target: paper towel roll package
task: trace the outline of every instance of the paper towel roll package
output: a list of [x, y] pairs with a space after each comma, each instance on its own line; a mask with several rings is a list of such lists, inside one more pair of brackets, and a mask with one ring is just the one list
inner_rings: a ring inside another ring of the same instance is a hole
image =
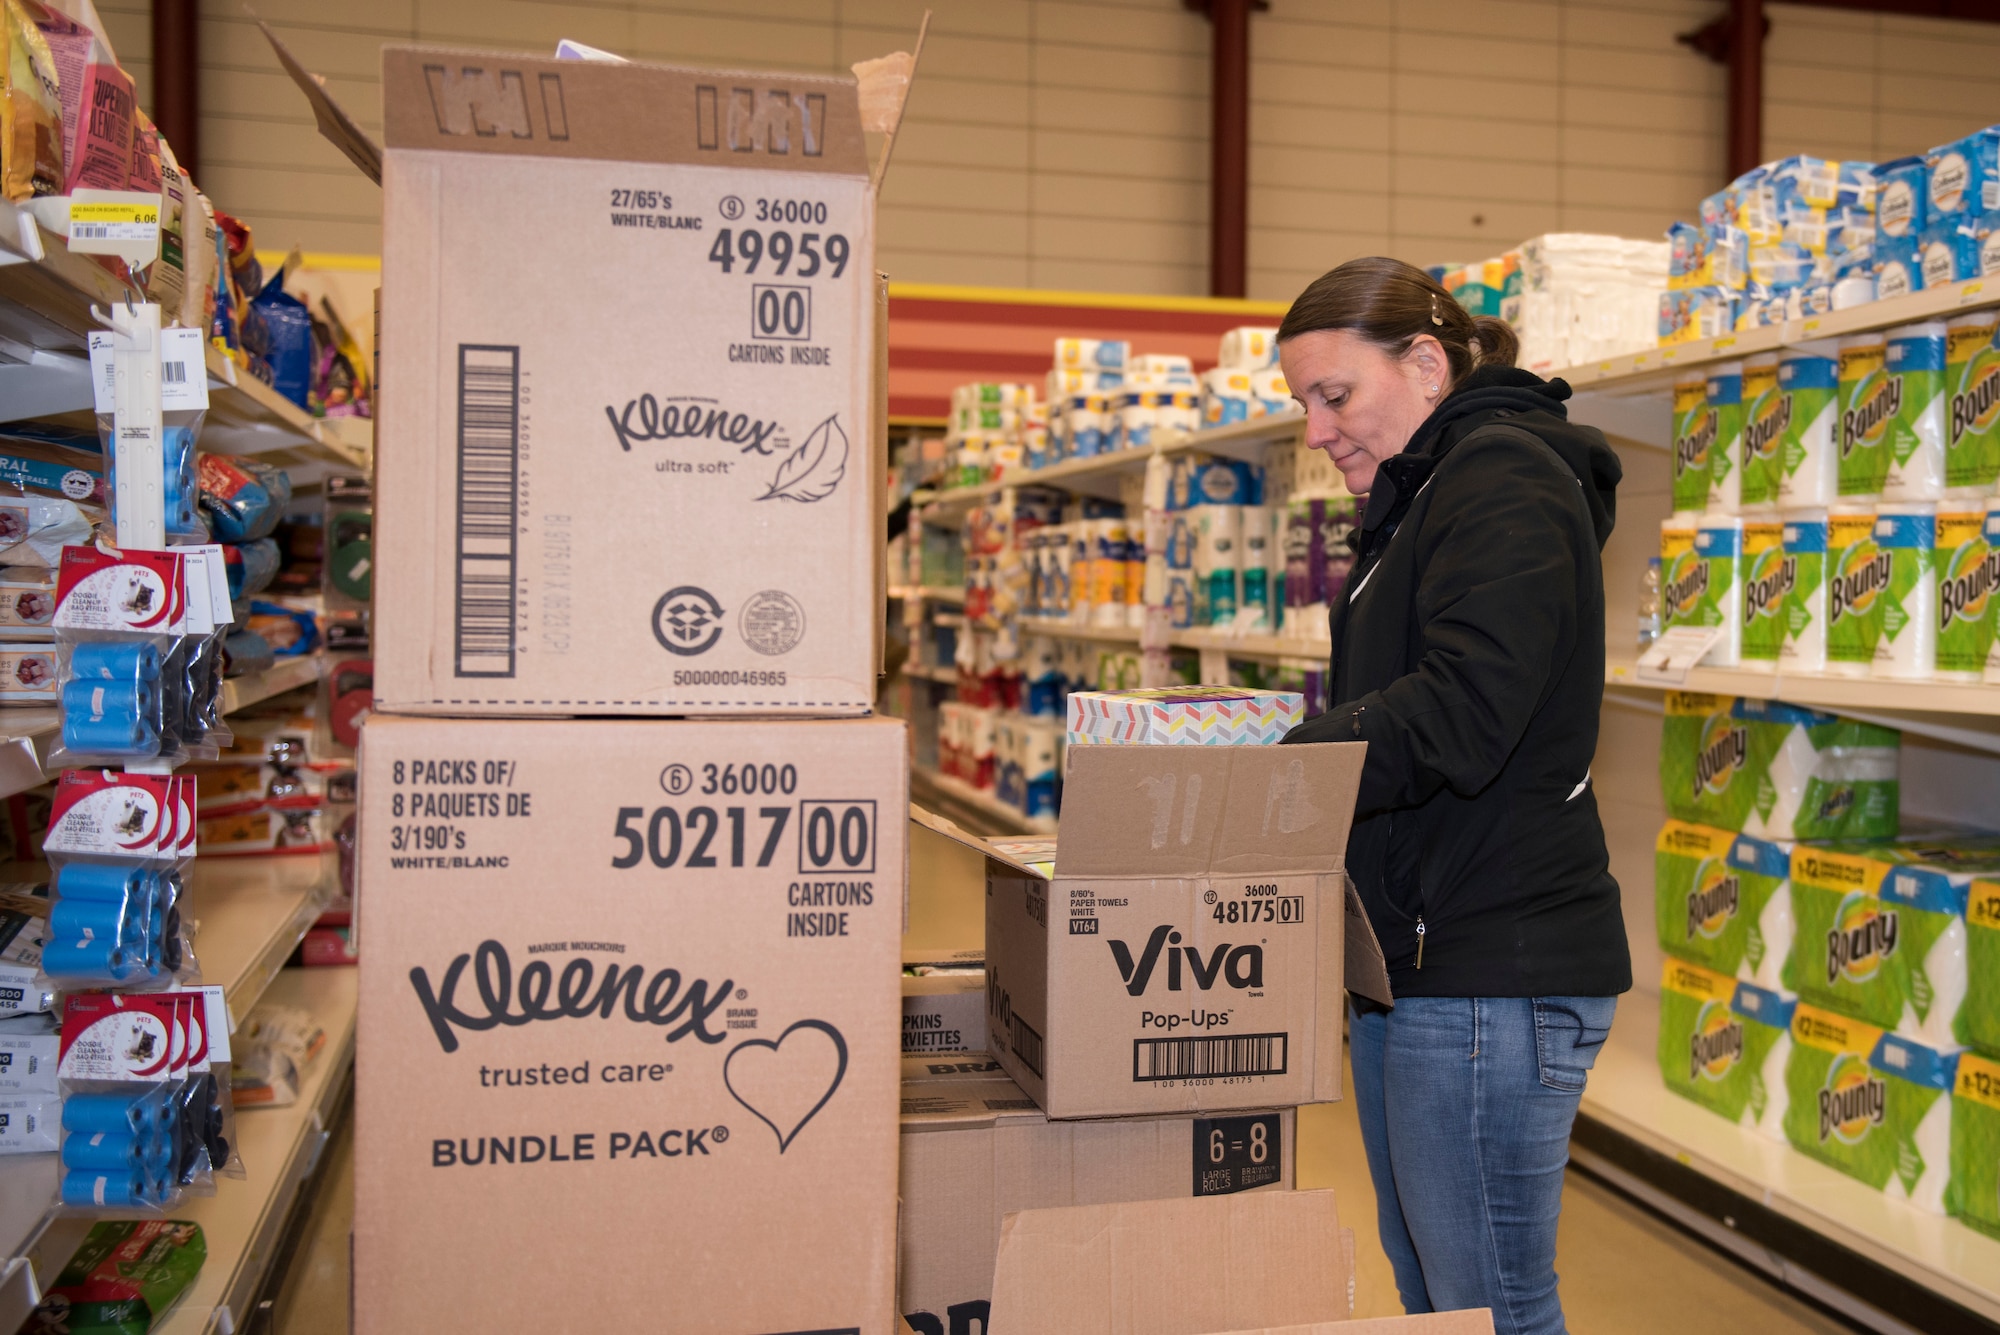
[[1784, 545], [1784, 527], [1775, 516], [1746, 516], [1743, 521], [1742, 576], [1742, 666], [1749, 670], [1775, 671], [1782, 653], [1787, 623], [1787, 599], [1796, 567], [1787, 557]]
[[1704, 379], [1704, 394], [1710, 437], [1707, 453], [1709, 480], [1706, 508], [1712, 513], [1735, 514], [1742, 505], [1742, 475], [1740, 459], [1743, 419], [1743, 363], [1725, 362], [1711, 368]]
[[1828, 516], [1824, 509], [1784, 511], [1782, 540], [1785, 557], [1784, 629], [1779, 658], [1781, 671], [1815, 673], [1825, 670], [1827, 659], [1827, 627], [1829, 611]]
[[[1967, 888], [1966, 925], [1967, 990], [1954, 1033], [1956, 1040], [2000, 1057], [2000, 877], [1975, 877]], [[2000, 1086], [1995, 1086], [1995, 1094], [2000, 1096]]]
[[1792, 1012], [1792, 1048], [1786, 1071], [1788, 1098], [1785, 1126], [1792, 1147], [1893, 1197], [1932, 1213], [1943, 1214], [1950, 1169], [1952, 1097], [1958, 1052], [1935, 1050], [1886, 1033], [1881, 1029], [1801, 1002]]
[[1764, 1105], [1752, 1127], [1773, 1141], [1785, 1142], [1785, 1121], [1789, 1110], [1790, 1094], [1785, 1075], [1792, 1049], [1791, 1024], [1798, 999], [1791, 994], [1738, 981], [1731, 1007], [1745, 1020], [1746, 1038], [1753, 1032], [1752, 1027], [1777, 1031], [1759, 1066], [1758, 1079], [1764, 1094]]
[[1888, 840], [1899, 834], [1900, 780], [1900, 735], [1896, 730], [1772, 701], [1741, 699], [1733, 703], [1730, 714], [1747, 728], [1756, 789], [1751, 808], [1739, 826], [1753, 837], [1777, 840]]
[[1937, 679], [1972, 683], [1981, 682], [1994, 639], [1994, 581], [2000, 565], [1987, 538], [1988, 503], [1945, 501], [1937, 506], [1934, 566], [1936, 621], [1938, 629], [1934, 660]]
[[1838, 465], [1836, 430], [1838, 414], [1838, 378], [1837, 345], [1829, 339], [1784, 349], [1779, 361], [1779, 390], [1784, 401], [1779, 411], [1785, 419], [1780, 448], [1782, 460], [1778, 500], [1785, 507], [1821, 506], [1830, 503], [1837, 495]]
[[1761, 1127], [1770, 1112], [1772, 1088], [1765, 1079], [1773, 1049], [1789, 1043], [1790, 1003], [1774, 992], [1751, 998], [1748, 1009], [1738, 1009], [1737, 998], [1749, 986], [1700, 966], [1668, 958], [1662, 972], [1657, 1057], [1667, 1088], [1741, 1125]]
[[1868, 505], [1840, 504], [1829, 508], [1826, 564], [1828, 568], [1827, 672], [1837, 675], [1864, 677], [1872, 673], [1887, 603], [1883, 596], [1893, 571], [1894, 557], [1880, 549], [1875, 537], [1875, 511]]
[[1691, 373], [1676, 380], [1673, 390], [1674, 431], [1673, 435], [1672, 480], [1673, 509], [1677, 512], [1696, 513], [1706, 508], [1710, 489], [1712, 447], [1716, 437], [1715, 415], [1708, 402], [1706, 377]]
[[1766, 989], [1792, 994], [1797, 989], [1791, 971], [1795, 933], [1789, 876], [1792, 843], [1737, 835], [1730, 844], [1727, 860], [1730, 872], [1736, 877], [1746, 923], [1743, 955], [1734, 972], [1739, 978]]
[[1656, 841], [1655, 872], [1656, 926], [1660, 947], [1669, 954], [1719, 972], [1773, 988], [1782, 987], [1792, 938], [1789, 893], [1789, 847], [1687, 822], [1668, 821]]
[[1836, 489], [1840, 497], [1879, 497], [1888, 471], [1890, 423], [1901, 401], [1901, 381], [1892, 381], [1887, 372], [1887, 343], [1884, 335], [1878, 332], [1854, 335], [1838, 340], [1838, 393]]
[[1886, 344], [1886, 374], [1893, 386], [1894, 404], [1888, 427], [1886, 471], [1881, 492], [1886, 500], [1934, 500], [1944, 487], [1945, 457], [1947, 326], [1943, 321], [1931, 321], [1890, 329]]
[[1952, 1178], [1946, 1192], [1946, 1212], [1983, 1232], [2000, 1238], [2000, 1061], [1982, 1054], [1966, 1053], [1959, 1055], [1952, 1096], [1950, 1165]]
[[1740, 516], [1710, 513], [1698, 522], [1694, 546], [1695, 566], [1677, 573], [1678, 578], [1695, 582], [1695, 625], [1723, 627], [1723, 633], [1701, 661], [1706, 666], [1722, 668], [1738, 666], [1743, 656], [1743, 560], [1744, 521]]
[[1991, 491], [2000, 479], [2000, 345], [2000, 311], [1988, 309], [1956, 317], [1947, 322], [1946, 406], [1945, 421], [1945, 487], [1983, 494]]
[[1783, 470], [1783, 435], [1790, 403], [1778, 386], [1778, 354], [1769, 353], [1747, 358], [1743, 364], [1741, 397], [1743, 418], [1739, 443], [1740, 499], [1744, 508], [1777, 505]]
[[1876, 640], [1872, 676], [1909, 680], [1927, 680], [1934, 674], [1938, 627], [1938, 586], [1935, 578], [1936, 506], [1931, 502], [1883, 502], [1878, 508], [1874, 532], [1876, 549], [1889, 558], [1887, 587], [1877, 596], [1881, 629]]
[[1665, 697], [1660, 766], [1662, 796], [1668, 813], [1677, 820], [1728, 830], [1741, 829], [1751, 814], [1766, 757], [1752, 750], [1749, 725], [1733, 714], [1734, 698], [1687, 692], [1668, 692]]

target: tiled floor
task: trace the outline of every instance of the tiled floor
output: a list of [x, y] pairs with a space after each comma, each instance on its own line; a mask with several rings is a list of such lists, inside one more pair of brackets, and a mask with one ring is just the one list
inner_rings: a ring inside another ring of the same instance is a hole
[[[1558, 1266], [1568, 1325], [1578, 1335], [1686, 1335], [1692, 1322], [1704, 1331], [1784, 1335], [1837, 1335], [1848, 1330], [1598, 1184], [1572, 1172], [1567, 1188], [1559, 1242]], [[1388, 1262], [1375, 1236], [1373, 1195], [1350, 1102], [1300, 1110], [1298, 1185], [1335, 1189], [1344, 1221], [1357, 1233], [1356, 1316], [1394, 1315], [1400, 1311]], [[349, 1276], [348, 1235], [352, 1225], [352, 1123], [334, 1142], [319, 1209], [278, 1305], [277, 1335], [347, 1335]]]

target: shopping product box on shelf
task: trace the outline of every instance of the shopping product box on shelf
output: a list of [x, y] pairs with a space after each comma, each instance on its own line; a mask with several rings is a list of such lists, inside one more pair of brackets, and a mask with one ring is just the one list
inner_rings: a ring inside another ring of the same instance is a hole
[[1304, 699], [1300, 693], [1225, 686], [1187, 686], [1115, 691], [1073, 691], [1067, 698], [1068, 741], [1073, 744], [1109, 743], [1238, 745], [1276, 743], [1304, 718]]
[[[355, 1330], [620, 1328], [638, 1311], [671, 1315], [674, 1328], [887, 1332], [893, 1309], [898, 1086], [897, 983], [908, 804], [905, 725], [898, 721], [699, 722], [439, 720], [373, 716], [363, 730], [359, 866], [369, 942], [360, 962]], [[685, 1264], [622, 1267], [615, 1283], [551, 1283], [548, 1276], [593, 1274], [637, 1240], [659, 1258], [731, 1257], [690, 1286]], [[758, 775], [750, 791], [707, 791], [726, 764]]]
[[391, 46], [384, 51], [382, 364], [396, 369], [377, 424], [375, 707], [383, 712], [453, 714], [863, 714], [872, 706], [880, 657], [882, 532], [887, 473], [872, 189], [854, 78], [702, 71], [650, 64], [535, 59], [519, 55]]
[[1783, 1115], [1786, 1104], [1785, 1072], [1790, 1053], [1790, 1024], [1795, 1002], [1785, 996], [1671, 957], [1664, 962], [1661, 984], [1657, 1059], [1667, 1088], [1736, 1122], [1759, 1130], [1772, 1139], [1784, 1140]]
[[1900, 733], [1896, 730], [1776, 702], [1670, 691], [1666, 697], [1660, 763], [1662, 794], [1669, 814], [1678, 819], [1773, 840], [1891, 838], [1897, 834], [1900, 787]]
[[927, 966], [916, 972], [905, 972], [902, 977], [902, 1050], [905, 1056], [919, 1055], [983, 1053], [988, 1049], [984, 968], [966, 966], [933, 968]]
[[2000, 1238], [2000, 1062], [1972, 1052], [1959, 1055], [1952, 1095], [1951, 1140], [1951, 1179], [1946, 1192], [1946, 1212], [1987, 1233]]
[[942, 1333], [986, 1328], [996, 1250], [1004, 1216], [1016, 1210], [1221, 1195], [1293, 1185], [1295, 1116], [1293, 1109], [1268, 1109], [1211, 1118], [1186, 1115], [1054, 1122], [984, 1053], [965, 1058], [905, 1057], [902, 1093], [901, 1216], [898, 1307], [913, 1327]]
[[1093, 746], [1072, 751], [1052, 875], [986, 844], [989, 1037], [1006, 1072], [1055, 1117], [1117, 1116], [1303, 1104], [1339, 1099], [1343, 988], [1389, 999], [1381, 953], [1343, 867], [1365, 745], [1321, 744], [1297, 747]]

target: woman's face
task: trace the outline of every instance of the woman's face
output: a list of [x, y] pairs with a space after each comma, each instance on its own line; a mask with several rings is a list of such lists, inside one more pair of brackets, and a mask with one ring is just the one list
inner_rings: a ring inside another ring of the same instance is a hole
[[1280, 345], [1280, 359], [1288, 386], [1307, 412], [1306, 444], [1326, 452], [1340, 470], [1350, 491], [1361, 496], [1370, 491], [1379, 462], [1400, 453], [1449, 387], [1442, 345], [1430, 335], [1419, 337], [1402, 357], [1393, 356], [1351, 330], [1324, 330], [1294, 336]]

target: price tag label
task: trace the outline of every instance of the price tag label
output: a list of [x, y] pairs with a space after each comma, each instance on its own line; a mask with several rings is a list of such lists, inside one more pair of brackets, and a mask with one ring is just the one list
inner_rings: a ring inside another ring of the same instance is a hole
[[1642, 653], [1636, 664], [1636, 674], [1640, 680], [1675, 685], [1683, 684], [1688, 674], [1723, 636], [1726, 628], [1721, 626], [1701, 627], [1683, 626], [1669, 629]]
[[81, 189], [72, 194], [69, 217], [68, 244], [73, 253], [114, 255], [140, 267], [152, 263], [159, 255], [162, 198], [158, 193]]

